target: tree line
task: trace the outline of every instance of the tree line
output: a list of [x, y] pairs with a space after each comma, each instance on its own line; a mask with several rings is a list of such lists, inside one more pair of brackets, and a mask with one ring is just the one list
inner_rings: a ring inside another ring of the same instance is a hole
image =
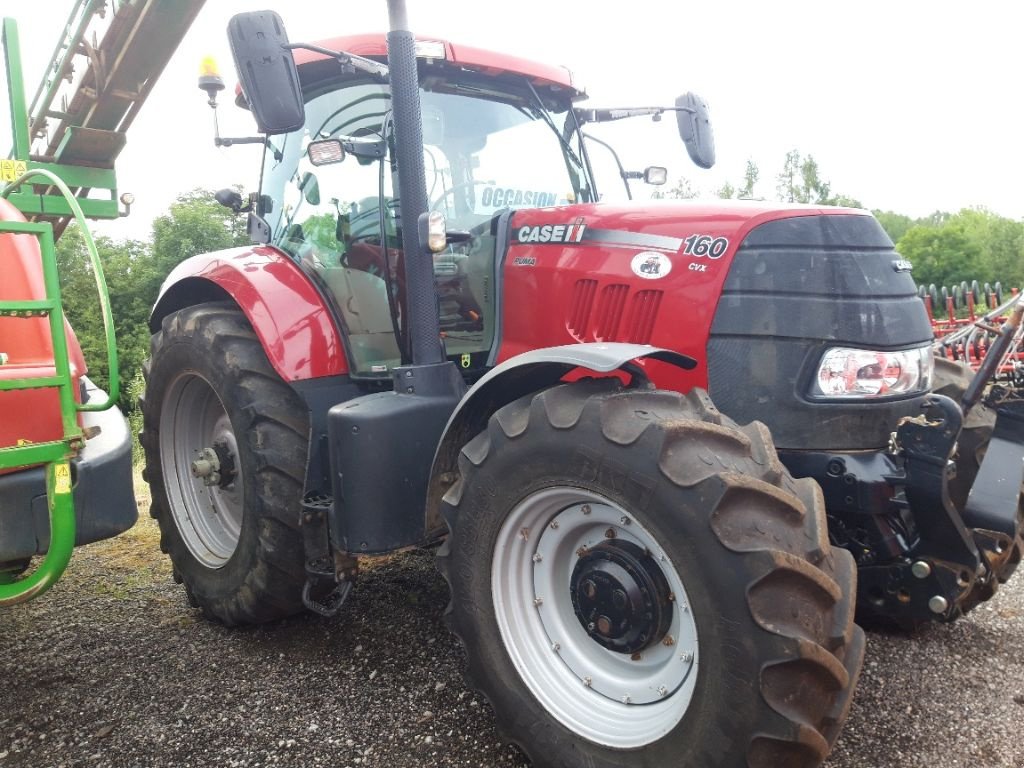
[[[966, 208], [956, 212], [937, 211], [927, 216], [916, 218], [892, 211], [873, 209], [872, 212], [895, 244], [898, 252], [912, 263], [914, 280], [921, 285], [953, 285], [976, 280], [981, 284], [999, 281], [1005, 286], [1021, 287], [1024, 283], [1024, 221], [1007, 218], [983, 208]], [[824, 177], [815, 158], [794, 149], [787, 153], [781, 171], [777, 174], [774, 199], [784, 202], [845, 206], [859, 208], [867, 207], [858, 200], [836, 192]], [[655, 193], [652, 197], [682, 199], [702, 197], [765, 200], [756, 194], [761, 175], [758, 164], [748, 159], [743, 178], [735, 183], [728, 181], [715, 191], [701, 192], [683, 176], [668, 191]]]

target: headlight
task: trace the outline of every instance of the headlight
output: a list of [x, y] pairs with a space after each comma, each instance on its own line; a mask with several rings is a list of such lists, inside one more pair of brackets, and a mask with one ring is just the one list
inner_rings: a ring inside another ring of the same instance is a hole
[[934, 364], [930, 345], [916, 349], [888, 352], [849, 348], [833, 348], [826, 351], [819, 366], [812, 388], [811, 395], [818, 398], [878, 398], [923, 393], [930, 389]]

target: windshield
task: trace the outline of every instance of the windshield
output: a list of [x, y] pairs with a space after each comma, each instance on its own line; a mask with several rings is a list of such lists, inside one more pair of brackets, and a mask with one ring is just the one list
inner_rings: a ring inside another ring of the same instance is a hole
[[[273, 137], [265, 157], [263, 192], [275, 201], [265, 215], [275, 243], [322, 278], [338, 303], [353, 360], [359, 373], [383, 373], [401, 361], [408, 342], [405, 324], [405, 292], [398, 185], [390, 149], [393, 139], [388, 85], [365, 80], [336, 83], [307, 95], [305, 126], [294, 133]], [[441, 305], [442, 331], [448, 354], [466, 369], [485, 365], [494, 336], [495, 218], [507, 209], [549, 206], [593, 199], [593, 187], [581, 158], [576, 125], [567, 99], [559, 109], [541, 105], [540, 98], [528, 85], [499, 90], [485, 77], [452, 80], [433, 77], [420, 86], [426, 187], [430, 209], [445, 213], [449, 230], [469, 230], [475, 237], [435, 257], [435, 278]], [[347, 156], [337, 164], [313, 166], [306, 151], [311, 141], [340, 137], [351, 141], [387, 141], [385, 158]]]

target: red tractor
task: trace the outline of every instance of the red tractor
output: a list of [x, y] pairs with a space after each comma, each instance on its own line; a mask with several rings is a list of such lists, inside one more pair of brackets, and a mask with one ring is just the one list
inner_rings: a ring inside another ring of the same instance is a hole
[[[715, 155], [706, 106], [690, 94], [665, 109], [589, 110], [567, 71], [442, 40], [413, 38], [400, 0], [389, 0], [392, 32], [292, 45], [275, 13], [235, 16], [228, 30], [241, 82], [236, 101], [252, 111], [265, 149], [260, 190], [246, 198], [221, 192], [220, 202], [248, 215], [253, 246], [189, 259], [170, 274], [153, 311], [142, 439], [161, 542], [193, 606], [225, 624], [266, 622], [304, 609], [334, 615], [356, 580], [360, 561], [413, 547], [440, 545], [437, 562], [451, 589], [448, 623], [466, 646], [469, 683], [489, 697], [503, 732], [539, 765], [813, 766], [823, 761], [846, 716], [865, 647], [853, 614], [905, 624], [953, 620], [990, 595], [1020, 561], [1021, 405], [1012, 391], [991, 390], [998, 420], [954, 385], [934, 395], [931, 328], [909, 273], [875, 218], [861, 210], [754, 203], [602, 205], [582, 127], [631, 115], [674, 112], [691, 159], [710, 168]], [[956, 451], [965, 409], [980, 418], [975, 449]], [[214, 103], [221, 79], [210, 71], [200, 81]]]

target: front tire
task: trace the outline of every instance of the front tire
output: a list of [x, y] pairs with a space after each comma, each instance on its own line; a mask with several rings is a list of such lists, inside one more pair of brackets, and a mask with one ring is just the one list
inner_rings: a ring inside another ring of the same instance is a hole
[[[147, 387], [141, 403], [144, 425], [140, 437], [145, 453], [145, 472], [152, 494], [151, 512], [161, 529], [161, 549], [171, 557], [175, 579], [183, 583], [190, 603], [208, 617], [229, 625], [260, 623], [300, 612], [305, 574], [299, 515], [308, 448], [308, 411], [296, 393], [276, 374], [247, 319], [234, 305], [214, 303], [188, 307], [164, 318], [161, 330], [152, 337], [151, 356], [143, 368]], [[203, 449], [212, 450], [200, 471], [207, 474], [196, 477], [193, 461], [204, 458]]]
[[624, 765], [719, 767], [817, 766], [825, 759], [847, 713], [864, 652], [863, 632], [853, 624], [856, 568], [848, 552], [828, 546], [822, 494], [813, 480], [793, 480], [778, 461], [766, 430], [759, 422], [740, 429], [716, 411], [706, 394], [623, 390], [614, 379], [566, 384], [523, 398], [497, 411], [486, 430], [466, 445], [459, 458], [459, 477], [445, 497], [443, 509], [451, 534], [439, 554], [439, 566], [452, 588], [447, 621], [466, 647], [469, 683], [488, 696], [504, 734], [540, 766], [609, 768]]

